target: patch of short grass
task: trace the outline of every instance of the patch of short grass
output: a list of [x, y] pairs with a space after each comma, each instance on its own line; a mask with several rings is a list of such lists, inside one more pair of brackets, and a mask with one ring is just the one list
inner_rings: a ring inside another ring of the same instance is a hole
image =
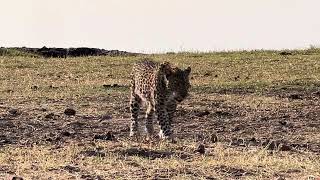
[[[215, 145], [208, 146], [207, 154], [203, 155], [194, 153], [197, 144], [188, 143], [188, 145], [182, 144], [157, 144], [150, 146], [143, 144], [128, 143], [125, 141], [120, 141], [116, 143], [99, 142], [94, 146], [91, 145], [79, 146], [79, 144], [71, 144], [62, 148], [56, 148], [53, 146], [39, 146], [20, 148], [5, 148], [0, 151], [0, 162], [2, 167], [10, 166], [21, 176], [32, 179], [36, 177], [42, 179], [49, 177], [57, 178], [68, 177], [79, 177], [84, 174], [109, 178], [153, 178], [157, 177], [170, 178], [186, 177], [195, 178], [216, 178], [231, 177], [235, 178], [239, 172], [244, 172], [243, 177], [270, 178], [277, 174], [293, 172], [289, 175], [293, 178], [311, 175], [316, 176], [320, 175], [318, 167], [320, 166], [320, 160], [319, 156], [311, 156], [306, 152], [301, 152], [301, 154], [296, 154], [288, 152], [271, 152], [264, 149], [234, 149], [219, 143]], [[145, 149], [146, 152], [166, 152], [174, 154], [161, 158], [151, 158], [146, 155], [140, 154], [122, 154], [128, 149]], [[185, 159], [181, 158], [178, 152], [183, 152], [189, 156]], [[89, 156], [84, 153], [89, 151], [100, 152]], [[67, 165], [72, 167], [68, 170]], [[71, 170], [73, 166], [75, 170]]]

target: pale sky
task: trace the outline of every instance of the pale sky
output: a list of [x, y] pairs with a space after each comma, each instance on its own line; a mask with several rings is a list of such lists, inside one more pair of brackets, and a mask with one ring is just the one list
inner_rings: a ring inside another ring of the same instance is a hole
[[115, 49], [139, 52], [193, 51], [210, 51], [256, 49], [280, 49], [305, 48], [311, 45], [320, 46], [320, 0], [314, 0], [0, 0], [0, 46], [57, 47], [93, 47], [109, 49]]

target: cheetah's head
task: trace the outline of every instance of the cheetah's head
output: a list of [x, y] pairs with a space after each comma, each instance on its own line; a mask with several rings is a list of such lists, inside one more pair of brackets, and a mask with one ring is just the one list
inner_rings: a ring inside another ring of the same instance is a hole
[[189, 75], [191, 71], [191, 68], [189, 67], [183, 70], [176, 67], [172, 67], [169, 63], [165, 62], [167, 63], [162, 64], [162, 68], [164, 69], [165, 74], [168, 81], [168, 88], [170, 93], [169, 98], [173, 99], [178, 102], [180, 102], [184, 100], [188, 95], [189, 87], [190, 89]]

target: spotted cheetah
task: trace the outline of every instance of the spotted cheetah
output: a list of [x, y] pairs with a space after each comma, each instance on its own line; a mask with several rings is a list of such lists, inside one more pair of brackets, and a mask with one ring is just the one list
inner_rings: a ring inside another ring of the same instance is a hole
[[139, 136], [139, 123], [141, 123], [138, 118], [142, 105], [146, 107], [145, 118], [145, 128], [149, 136], [152, 136], [154, 131], [153, 124], [153, 120], [156, 114], [160, 128], [159, 137], [162, 139], [172, 139], [172, 121], [176, 110], [177, 104], [185, 99], [188, 95], [188, 91], [190, 87], [189, 79], [189, 75], [191, 71], [190, 67], [184, 70], [174, 67], [169, 62], [159, 63], [155, 62], [149, 59], [145, 59], [134, 64], [131, 75], [131, 85], [130, 108], [131, 113], [130, 136]]

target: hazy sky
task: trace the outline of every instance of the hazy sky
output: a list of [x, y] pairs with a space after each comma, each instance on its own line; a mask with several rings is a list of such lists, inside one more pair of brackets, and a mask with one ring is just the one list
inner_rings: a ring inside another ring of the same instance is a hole
[[152, 52], [197, 50], [201, 51], [218, 50], [265, 49], [303, 48], [312, 45], [320, 46], [320, 0], [315, 0], [0, 0], [0, 46], [21, 46], [40, 47], [44, 46], [53, 47], [75, 47], [84, 46], [142, 52]]

